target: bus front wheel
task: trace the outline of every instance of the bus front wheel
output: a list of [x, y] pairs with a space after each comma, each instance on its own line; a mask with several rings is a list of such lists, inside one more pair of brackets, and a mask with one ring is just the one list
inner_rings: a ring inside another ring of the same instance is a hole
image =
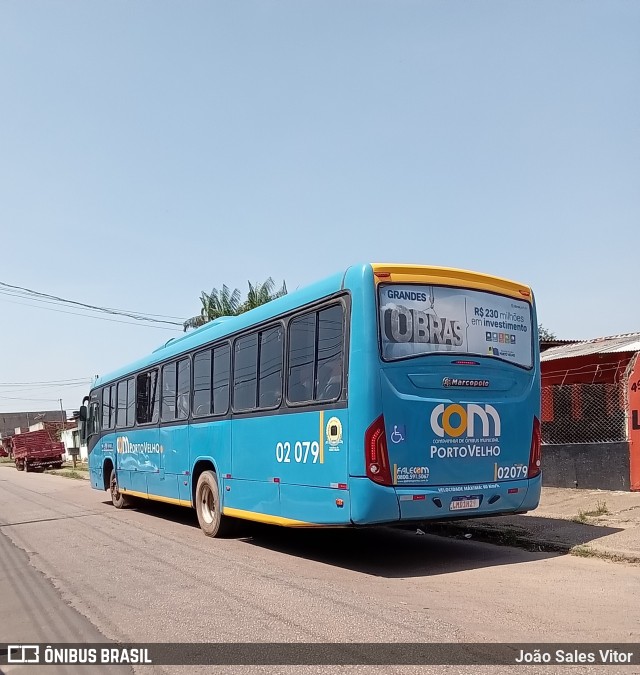
[[222, 515], [221, 510], [219, 489], [215, 473], [212, 471], [204, 471], [198, 479], [195, 498], [197, 515], [199, 524], [205, 535], [212, 537], [222, 537], [229, 533], [231, 528], [229, 518]]
[[110, 479], [110, 492], [113, 506], [119, 509], [125, 508], [130, 505], [131, 501], [129, 497], [125, 495], [120, 491], [118, 483], [115, 469], [112, 469]]

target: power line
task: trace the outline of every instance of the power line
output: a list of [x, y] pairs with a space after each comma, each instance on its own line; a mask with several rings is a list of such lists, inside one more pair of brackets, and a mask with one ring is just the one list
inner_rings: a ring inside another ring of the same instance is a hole
[[[177, 329], [164, 326], [148, 325], [127, 321], [123, 321], [116, 319], [112, 319], [105, 317], [95, 316], [88, 314], [84, 314], [77, 312], [71, 312], [50, 307], [42, 307], [8, 300], [4, 300], [4, 302], [50, 311], [78, 316], [123, 324], [142, 326], [149, 328], [174, 331]], [[174, 325], [182, 327], [182, 324], [175, 323]], [[162, 322], [165, 323], [169, 323], [173, 324], [175, 322]]]
[[57, 380], [41, 381], [17, 382], [0, 382], [0, 386], [10, 386], [14, 385], [21, 386], [28, 385], [55, 384], [71, 382], [84, 382], [93, 379], [90, 377], [84, 377], [80, 378], [69, 378]]
[[[21, 299], [25, 299], [30, 301], [57, 306], [66, 306], [71, 303], [63, 301], [51, 300], [34, 295], [0, 288], [0, 295]], [[164, 315], [147, 314], [149, 315], [139, 314], [137, 316], [138, 320], [156, 322], [155, 317], [161, 317]], [[119, 315], [121, 310], [114, 310], [111, 308], [103, 308], [107, 313]], [[103, 310], [86, 309], [89, 312], [102, 312]], [[170, 321], [168, 322], [161, 322], [175, 325], [183, 325]], [[130, 316], [132, 315], [122, 310], [124, 316]], [[178, 317], [164, 317], [167, 318], [180, 318]], [[75, 303], [71, 305], [75, 308]]]
[[179, 318], [165, 315], [142, 313], [93, 305], [77, 301], [19, 286], [0, 281], [0, 285], [4, 290], [0, 291], [6, 295], [11, 295], [27, 299], [43, 301], [54, 301], [54, 303], [61, 303], [98, 312], [123, 316], [139, 321], [145, 321], [178, 326], [182, 328], [184, 319], [179, 322], [166, 320], [170, 318]]
[[7, 400], [33, 401], [45, 401], [49, 402], [54, 401], [59, 401], [59, 398], [54, 399], [44, 398], [19, 397], [14, 397], [0, 396], [0, 399]]

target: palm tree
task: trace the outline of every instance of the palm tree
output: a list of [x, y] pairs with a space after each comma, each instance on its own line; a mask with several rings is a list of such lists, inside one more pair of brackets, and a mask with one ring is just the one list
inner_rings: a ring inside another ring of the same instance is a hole
[[241, 302], [241, 293], [237, 288], [232, 291], [224, 284], [221, 292], [214, 288], [210, 294], [203, 291], [200, 297], [202, 307], [200, 314], [192, 317], [183, 323], [184, 332], [191, 328], [197, 328], [213, 320], [223, 316], [234, 316], [250, 310], [282, 296], [288, 294], [285, 281], [279, 290], [274, 292], [275, 282], [270, 276], [265, 282], [254, 284], [248, 281], [249, 289], [246, 301]]
[[237, 288], [232, 291], [224, 284], [221, 291], [213, 287], [210, 294], [203, 291], [200, 297], [202, 308], [199, 315], [190, 318], [183, 323], [184, 332], [191, 328], [197, 328], [213, 320], [223, 316], [231, 316], [239, 314], [241, 294]]
[[280, 290], [274, 292], [275, 282], [270, 276], [263, 284], [258, 283], [254, 285], [250, 282], [248, 282], [249, 289], [246, 300], [241, 306], [240, 313], [248, 311], [287, 294], [286, 284], [284, 281]]

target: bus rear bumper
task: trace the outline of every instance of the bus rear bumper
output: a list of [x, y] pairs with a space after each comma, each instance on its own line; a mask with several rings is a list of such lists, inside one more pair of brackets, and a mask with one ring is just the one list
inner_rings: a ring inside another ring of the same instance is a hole
[[396, 488], [402, 521], [409, 520], [437, 520], [471, 518], [530, 511], [538, 506], [541, 487], [541, 475], [536, 478], [495, 483], [471, 483], [467, 485], [426, 488]]
[[536, 478], [496, 483], [471, 483], [467, 485], [423, 487], [387, 487], [378, 485], [367, 478], [351, 478], [350, 486], [351, 496], [351, 521], [359, 525], [424, 520], [437, 520], [471, 518], [530, 511], [538, 506], [541, 491], [542, 475]]

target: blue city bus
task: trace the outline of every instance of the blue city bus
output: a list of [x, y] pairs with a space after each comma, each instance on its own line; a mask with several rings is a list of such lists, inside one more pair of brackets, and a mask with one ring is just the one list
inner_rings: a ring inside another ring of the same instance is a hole
[[195, 508], [201, 529], [209, 536], [222, 536], [238, 518], [294, 527], [330, 527], [409, 523], [527, 512], [537, 507], [541, 489], [540, 448], [540, 374], [536, 311], [530, 287], [494, 276], [450, 268], [391, 264], [361, 264], [241, 315], [221, 318], [170, 341], [137, 362], [97, 379], [81, 410], [92, 488], [110, 491], [113, 506], [121, 509], [137, 497]]

